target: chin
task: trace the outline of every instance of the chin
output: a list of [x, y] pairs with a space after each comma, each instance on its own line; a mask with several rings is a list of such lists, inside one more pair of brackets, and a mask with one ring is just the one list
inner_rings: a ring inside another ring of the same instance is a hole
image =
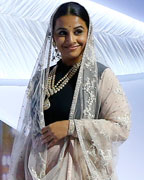
[[81, 54], [79, 53], [77, 54], [69, 54], [65, 56], [62, 56], [62, 59], [71, 60], [79, 59], [81, 56]]
[[64, 58], [66, 61], [74, 61], [80, 58], [79, 56], [68, 56]]

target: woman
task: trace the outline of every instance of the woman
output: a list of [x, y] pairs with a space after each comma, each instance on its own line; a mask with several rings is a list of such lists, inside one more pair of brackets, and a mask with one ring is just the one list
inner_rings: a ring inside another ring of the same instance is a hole
[[[116, 179], [114, 162], [116, 155], [115, 151], [119, 145], [127, 139], [130, 127], [130, 115], [127, 101], [123, 91], [117, 79], [111, 70], [101, 64], [96, 62], [96, 56], [94, 46], [92, 27], [88, 13], [80, 4], [74, 2], [70, 2], [61, 5], [54, 14], [51, 19], [51, 23], [46, 35], [45, 41], [34, 70], [33, 77], [29, 84], [26, 98], [24, 106], [22, 110], [20, 121], [20, 132], [17, 136], [13, 149], [12, 158], [12, 164], [9, 175], [11, 180], [21, 180], [23, 179], [30, 180], [112, 180]], [[50, 68], [49, 63], [55, 57], [59, 59], [58, 63]], [[60, 52], [59, 56], [56, 52]]]

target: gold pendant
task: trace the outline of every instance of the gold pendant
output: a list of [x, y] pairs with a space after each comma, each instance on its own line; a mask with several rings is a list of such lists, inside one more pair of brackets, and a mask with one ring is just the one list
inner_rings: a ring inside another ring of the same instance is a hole
[[50, 102], [48, 98], [46, 98], [46, 100], [44, 102], [44, 107], [43, 105], [44, 110], [45, 110], [49, 109], [50, 105]]

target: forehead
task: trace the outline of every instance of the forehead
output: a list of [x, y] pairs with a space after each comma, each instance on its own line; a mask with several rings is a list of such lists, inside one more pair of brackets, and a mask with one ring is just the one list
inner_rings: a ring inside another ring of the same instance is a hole
[[86, 24], [84, 20], [77, 16], [69, 15], [65, 15], [67, 16], [62, 16], [57, 19], [56, 22], [55, 29], [56, 27], [56, 29], [61, 27], [64, 28], [73, 28], [79, 26], [84, 26], [82, 27], [87, 28]]

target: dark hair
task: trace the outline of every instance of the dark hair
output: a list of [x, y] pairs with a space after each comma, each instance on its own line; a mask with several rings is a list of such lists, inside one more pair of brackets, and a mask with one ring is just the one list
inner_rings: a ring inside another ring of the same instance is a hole
[[79, 4], [75, 2], [67, 2], [69, 3], [65, 3], [60, 6], [54, 15], [53, 20], [53, 31], [56, 23], [56, 21], [57, 19], [62, 16], [69, 15], [73, 15], [78, 16], [83, 20], [84, 20], [88, 29], [89, 29], [89, 16], [87, 11], [84, 7]]

